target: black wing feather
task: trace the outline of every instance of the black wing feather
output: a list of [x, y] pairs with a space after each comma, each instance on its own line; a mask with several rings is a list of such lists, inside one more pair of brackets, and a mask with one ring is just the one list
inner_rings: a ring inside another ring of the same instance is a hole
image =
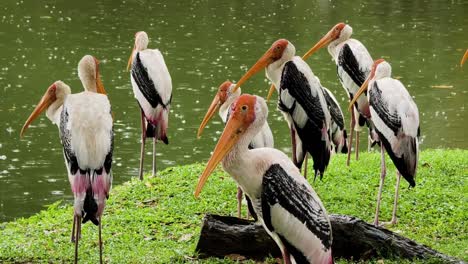
[[382, 92], [378, 86], [377, 81], [375, 81], [372, 88], [370, 90], [370, 96], [369, 94], [370, 101], [370, 105], [377, 114], [382, 121], [393, 131], [395, 136], [397, 135], [400, 130], [402, 126], [400, 116], [399, 118], [398, 113], [389, 111], [387, 103], [382, 97]]
[[344, 128], [344, 119], [340, 106], [336, 104], [336, 103], [333, 99], [325, 89], [323, 89], [323, 93], [329, 110], [331, 115], [332, 120], [339, 126], [340, 130], [343, 130]]
[[[358, 62], [349, 45], [345, 44], [341, 50], [338, 56], [338, 67], [342, 67], [345, 72], [349, 75], [357, 86], [361, 87], [367, 77], [369, 73], [368, 71], [362, 71]], [[341, 76], [338, 77], [341, 79]]]
[[142, 63], [140, 57], [140, 51], [136, 55], [132, 65], [131, 74], [139, 89], [146, 99], [150, 104], [155, 109], [159, 104], [166, 108], [170, 103], [172, 99], [172, 93], [169, 102], [163, 102], [161, 97], [157, 91], [155, 84], [148, 74], [147, 69]]
[[[319, 171], [321, 178], [329, 162], [330, 156], [330, 152], [328, 148], [328, 138], [323, 139], [322, 129], [325, 125], [325, 114], [322, 109], [318, 91], [317, 96], [312, 96], [310, 84], [302, 72], [300, 72], [292, 60], [285, 64], [282, 74], [280, 88], [280, 94], [278, 104], [278, 109], [288, 114], [292, 117], [297, 104], [303, 108], [308, 118], [305, 126], [301, 127], [295, 121], [295, 128], [303, 144], [303, 149], [310, 153], [314, 161], [314, 168], [315, 172]], [[287, 90], [290, 95], [295, 99], [291, 107], [287, 107], [283, 101], [281, 95], [283, 90]], [[302, 161], [298, 161], [297, 166], [301, 166]]]
[[270, 208], [278, 204], [305, 225], [313, 234], [319, 238], [326, 249], [329, 249], [331, 245], [331, 226], [326, 218], [326, 214], [319, 203], [315, 200], [308, 188], [294, 180], [279, 164], [273, 164], [265, 173], [263, 178], [261, 199], [263, 220], [270, 231], [275, 231], [271, 221], [271, 215]]

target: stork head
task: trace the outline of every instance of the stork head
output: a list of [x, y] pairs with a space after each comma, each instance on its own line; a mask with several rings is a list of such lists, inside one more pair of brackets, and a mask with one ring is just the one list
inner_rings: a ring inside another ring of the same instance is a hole
[[362, 93], [368, 89], [368, 85], [371, 80], [378, 79], [391, 76], [391, 68], [390, 64], [383, 59], [379, 59], [375, 61], [374, 62], [371, 71], [368, 77], [357, 92], [356, 93], [352, 99], [349, 105], [349, 111], [352, 111], [352, 107]]
[[464, 56], [463, 56], [461, 61], [460, 63], [460, 67], [462, 67], [467, 59], [468, 59], [468, 48], [464, 54]]
[[42, 97], [40, 101], [32, 112], [23, 126], [20, 133], [20, 137], [24, 137], [23, 136], [26, 130], [33, 121], [43, 112], [54, 105], [57, 109], [62, 105], [64, 101], [66, 96], [71, 93], [70, 87], [61, 81], [56, 81], [50, 86], [48, 88], [45, 93]]
[[202, 189], [208, 178], [217, 166], [223, 159], [234, 147], [240, 140], [247, 146], [251, 140], [259, 131], [264, 124], [266, 120], [268, 113], [266, 102], [261, 97], [243, 94], [231, 105], [231, 115], [206, 167], [199, 179], [194, 195], [198, 197]]
[[233, 90], [235, 91], [246, 81], [251, 77], [263, 69], [267, 68], [271, 64], [278, 62], [284, 62], [293, 58], [295, 54], [295, 48], [288, 40], [284, 39], [280, 39], [275, 41], [272, 45], [266, 52], [248, 71], [237, 83]]
[[236, 95], [239, 96], [240, 94], [240, 89], [239, 89], [235, 92], [233, 92], [234, 85], [233, 83], [229, 81], [224, 81], [219, 87], [218, 91], [213, 100], [206, 114], [205, 115], [203, 120], [198, 130], [197, 137], [200, 138], [204, 128], [209, 121], [213, 116], [219, 108], [222, 105], [232, 96]]
[[352, 28], [348, 25], [344, 23], [338, 23], [309, 50], [303, 57], [304, 61], [305, 60], [318, 50], [323, 47], [338, 39], [342, 40], [343, 41], [350, 38], [350, 37], [352, 33]]
[[134, 47], [130, 56], [127, 66], [127, 70], [129, 70], [133, 61], [133, 57], [135, 52], [141, 51], [147, 49], [148, 44], [149, 42], [149, 38], [146, 32], [142, 31], [140, 31], [135, 33], [135, 40]]
[[86, 55], [79, 61], [78, 68], [78, 75], [82, 83], [85, 90], [87, 91], [100, 93], [102, 94], [106, 94], [105, 90], [100, 77], [99, 66], [99, 61], [94, 57], [90, 55]]

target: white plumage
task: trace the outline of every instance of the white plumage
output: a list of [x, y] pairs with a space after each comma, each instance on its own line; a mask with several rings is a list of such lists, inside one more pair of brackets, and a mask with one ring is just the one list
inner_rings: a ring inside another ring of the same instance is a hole
[[419, 151], [419, 116], [417, 106], [408, 92], [400, 81], [391, 78], [391, 66], [381, 58], [374, 63], [369, 77], [357, 93], [355, 98], [362, 94], [368, 88], [368, 98], [370, 106], [370, 118], [375, 128], [377, 134], [381, 143], [381, 177], [374, 223], [376, 226], [379, 222], [380, 201], [384, 180], [386, 173], [384, 152], [386, 151], [397, 168], [397, 179], [393, 212], [392, 217], [391, 224], [395, 224], [397, 220], [396, 215], [400, 177], [402, 176], [409, 182], [410, 186], [414, 187], [418, 161]]
[[332, 236], [330, 223], [325, 209], [319, 198], [305, 178], [301, 176], [299, 170], [283, 152], [270, 148], [248, 149], [249, 143], [262, 127], [268, 115], [268, 111], [265, 101], [259, 97], [243, 94], [236, 102], [232, 114], [207, 166], [199, 180], [195, 193], [197, 197], [205, 182], [218, 163], [222, 161], [223, 169], [230, 174], [252, 200], [252, 204], [260, 222], [281, 249], [285, 263], [333, 263], [331, 251]]
[[80, 93], [68, 95], [64, 103], [64, 108], [68, 115], [68, 122], [65, 126], [71, 132], [71, 147], [75, 152], [78, 162], [81, 168], [99, 169], [103, 166], [107, 153], [111, 150], [111, 143], [110, 136], [112, 133], [113, 122], [111, 114], [111, 109], [109, 101], [106, 95], [86, 91]]
[[[147, 70], [148, 76], [154, 84], [157, 93], [161, 98], [162, 102], [166, 103], [171, 99], [172, 91], [172, 81], [167, 67], [162, 54], [158, 49], [146, 49], [138, 52], [142, 64]], [[142, 93], [138, 85], [135, 81], [134, 77], [130, 74], [134, 95], [144, 112], [146, 117], [156, 120], [162, 113], [165, 129], [168, 127], [168, 117], [169, 109], [163, 109], [162, 104], [154, 108], [145, 97]]]
[[145, 32], [141, 31], [135, 34], [135, 43], [134, 48], [128, 62], [127, 69], [131, 70], [130, 78], [134, 95], [141, 109], [142, 135], [140, 158], [139, 178], [143, 179], [144, 146], [147, 137], [153, 138], [153, 169], [152, 171], [153, 177], [156, 173], [156, 141], [159, 140], [168, 145], [167, 129], [168, 129], [169, 114], [172, 97], [172, 80], [162, 54], [158, 49], [147, 49], [149, 40], [148, 36]]

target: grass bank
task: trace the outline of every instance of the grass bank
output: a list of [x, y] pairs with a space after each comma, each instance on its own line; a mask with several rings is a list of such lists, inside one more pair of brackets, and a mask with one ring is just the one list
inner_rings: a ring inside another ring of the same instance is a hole
[[[104, 258], [106, 262], [119, 263], [176, 263], [180, 262], [205, 263], [231, 263], [233, 260], [200, 260], [192, 259], [197, 241], [202, 219], [205, 213], [236, 215], [236, 184], [221, 168], [217, 169], [205, 187], [200, 199], [194, 199], [192, 194], [198, 177], [204, 168], [204, 163], [170, 168], [160, 172], [158, 177], [148, 178], [142, 182], [135, 179], [113, 189], [103, 219]], [[428, 150], [421, 153], [416, 188], [408, 189], [408, 184], [402, 179], [399, 207], [399, 223], [392, 230], [449, 255], [468, 260], [468, 202], [466, 181], [468, 173], [468, 150]], [[7, 223], [0, 223], [0, 262], [72, 262], [74, 249], [70, 241], [73, 208], [69, 203], [57, 202], [34, 216]], [[359, 161], [352, 161], [350, 168], [345, 165], [345, 155], [334, 156], [323, 180], [315, 183], [314, 188], [320, 196], [329, 213], [353, 215], [370, 222], [373, 218], [379, 179], [379, 153], [362, 153]], [[90, 224], [84, 224], [79, 256], [82, 263], [98, 263], [97, 228]], [[388, 221], [391, 216], [395, 179], [395, 168], [387, 158], [388, 169], [382, 201], [381, 220]]]

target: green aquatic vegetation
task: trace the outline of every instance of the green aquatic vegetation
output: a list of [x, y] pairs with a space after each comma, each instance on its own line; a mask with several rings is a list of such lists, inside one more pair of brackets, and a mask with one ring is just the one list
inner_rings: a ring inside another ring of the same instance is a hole
[[[170, 168], [160, 172], [157, 177], [147, 177], [142, 183], [136, 178], [113, 189], [103, 218], [104, 261], [115, 263], [236, 263], [236, 260], [220, 259], [197, 260], [194, 250], [197, 242], [203, 216], [208, 213], [236, 216], [236, 186], [233, 180], [219, 167], [210, 178], [198, 200], [192, 196], [198, 178], [204, 168], [204, 163]], [[407, 183], [402, 179], [398, 212], [399, 222], [392, 230], [402, 235], [429, 246], [446, 254], [467, 260], [468, 232], [466, 225], [468, 218], [467, 198], [468, 150], [426, 150], [421, 153], [416, 188], [409, 189]], [[72, 262], [74, 248], [70, 240], [73, 209], [70, 202], [55, 202], [34, 216], [0, 224], [0, 262]], [[313, 184], [329, 213], [354, 215], [369, 222], [373, 221], [380, 169], [380, 155], [376, 153], [361, 153], [359, 162], [352, 160], [349, 168], [345, 164], [345, 155], [334, 156], [322, 181], [318, 180]], [[97, 263], [99, 256], [97, 227], [91, 224], [84, 224], [80, 243], [79, 260], [84, 263]], [[381, 221], [391, 219], [395, 179], [395, 168], [387, 158], [387, 173], [381, 207]], [[385, 263], [401, 263], [397, 260], [385, 260]], [[338, 263], [347, 263], [341, 259]]]

